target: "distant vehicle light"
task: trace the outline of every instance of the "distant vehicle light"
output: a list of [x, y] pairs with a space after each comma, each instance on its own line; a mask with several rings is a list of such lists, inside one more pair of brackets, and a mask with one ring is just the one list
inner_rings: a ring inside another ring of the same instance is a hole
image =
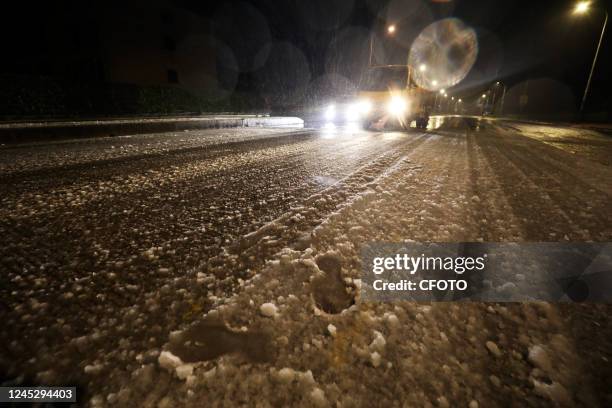
[[334, 131], [336, 128], [335, 124], [331, 122], [329, 122], [324, 124], [323, 129], [327, 131]]
[[325, 118], [329, 121], [333, 120], [335, 118], [336, 114], [335, 105], [329, 105], [326, 110], [325, 113]]
[[345, 118], [347, 122], [353, 122], [358, 120], [359, 118], [360, 111], [359, 106], [358, 104], [351, 104], [347, 106], [345, 113]]
[[402, 98], [398, 96], [393, 96], [390, 101], [387, 108], [389, 113], [395, 116], [399, 116], [405, 112], [407, 106], [406, 101]]

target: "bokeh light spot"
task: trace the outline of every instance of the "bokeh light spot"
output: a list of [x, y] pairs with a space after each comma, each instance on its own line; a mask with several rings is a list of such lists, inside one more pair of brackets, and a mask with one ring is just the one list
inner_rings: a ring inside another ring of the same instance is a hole
[[409, 65], [413, 67], [427, 66], [427, 71], [415, 70], [414, 79], [418, 86], [430, 90], [437, 90], [443, 88], [448, 88], [457, 84], [465, 78], [475, 63], [478, 53], [478, 43], [475, 31], [456, 18], [448, 18], [432, 23], [421, 32], [412, 45], [409, 56]]

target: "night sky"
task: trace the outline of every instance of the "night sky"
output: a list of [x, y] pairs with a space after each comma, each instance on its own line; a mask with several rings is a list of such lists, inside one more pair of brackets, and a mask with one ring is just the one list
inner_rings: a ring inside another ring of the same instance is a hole
[[[610, 7], [606, 2], [596, 2], [588, 15], [572, 16], [573, 1], [523, 1], [462, 0], [450, 1], [405, 0], [385, 1], [363, 0], [286, 0], [282, 1], [264, 0], [211, 2], [183, 0], [170, 2], [191, 11], [212, 23], [213, 33], [220, 47], [217, 57], [218, 73], [221, 81], [241, 92], [261, 92], [266, 83], [274, 82], [268, 71], [276, 69], [294, 69], [303, 82], [316, 81], [318, 77], [334, 71], [352, 80], [367, 61], [369, 29], [382, 30], [387, 22], [397, 23], [402, 36], [400, 47], [407, 53], [412, 40], [431, 22], [448, 17], [457, 17], [476, 31], [479, 45], [478, 59], [467, 77], [451, 91], [468, 98], [491, 86], [491, 81], [502, 80], [510, 87], [524, 85], [525, 81], [546, 78], [572, 96], [575, 104], [579, 104], [604, 18], [602, 7]], [[4, 60], [0, 73], [41, 74], [97, 77], [91, 70], [80, 67], [67, 72], [63, 63], [65, 55], [49, 51], [46, 39], [51, 28], [60, 43], [66, 38], [83, 42], [80, 53], [95, 53], [97, 39], [80, 28], [89, 27], [96, 18], [88, 6], [76, 1], [41, 2], [23, 1], [2, 13], [2, 36]], [[610, 109], [611, 79], [607, 73], [612, 72], [611, 52], [612, 46], [608, 28], [593, 81], [588, 108], [594, 111]], [[283, 55], [291, 55], [298, 65], [287, 67]], [[332, 42], [339, 51], [336, 56], [331, 55]], [[121, 2], [116, 2], [117, 14], [122, 12]]]
[[[317, 76], [325, 72], [325, 56], [319, 49], [328, 45], [335, 32], [340, 32], [348, 27], [360, 27], [367, 31], [372, 27], [384, 27], [385, 21], [392, 20], [385, 11], [385, 7], [409, 10], [425, 6], [429, 10], [420, 21], [407, 19], [409, 24], [401, 29], [408, 31], [408, 43], [430, 22], [447, 17], [458, 17], [477, 31], [480, 50], [477, 62], [468, 76], [455, 90], [458, 95], [474, 95], [489, 87], [492, 81], [500, 79], [507, 82], [509, 86], [520, 84], [529, 79], [552, 79], [567, 87], [578, 105], [586, 82], [603, 22], [605, 2], [598, 2], [588, 15], [573, 16], [571, 12], [575, 3], [571, 1], [548, 0], [532, 1], [457, 0], [453, 1], [394, 1], [352, 0], [330, 1], [326, 0], [294, 1], [251, 0], [248, 4], [265, 18], [273, 40], [289, 41], [305, 53]], [[244, 2], [226, 2], [215, 7], [192, 1], [184, 1], [183, 5], [203, 15], [213, 19], [229, 14], [234, 17], [231, 29], [218, 31], [220, 35], [236, 53], [247, 59], [254, 51], [253, 42], [264, 41], [250, 10], [244, 10]], [[612, 72], [611, 52], [612, 44], [608, 32], [604, 40], [593, 80], [588, 106], [592, 109], [607, 109], [611, 104], [610, 92], [612, 81], [607, 73]], [[345, 20], [335, 27], [330, 23], [325, 28], [325, 17], [319, 26], [311, 22], [322, 16], [346, 16]], [[250, 87], [252, 75], [243, 72], [240, 79], [243, 86]]]

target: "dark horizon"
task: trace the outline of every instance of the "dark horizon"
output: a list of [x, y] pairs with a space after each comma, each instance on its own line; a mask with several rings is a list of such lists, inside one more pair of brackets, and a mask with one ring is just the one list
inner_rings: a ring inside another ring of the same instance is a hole
[[[450, 91], [459, 97], [475, 98], [499, 79], [521, 94], [530, 88], [545, 94], [551, 92], [552, 99], [565, 99], [562, 109], [577, 108], [585, 86], [603, 20], [603, 11], [594, 8], [588, 15], [572, 16], [573, 1], [510, 2], [470, 1], [377, 1], [367, 0], [313, 1], [306, 4], [299, 1], [276, 2], [269, 0], [232, 1], [215, 4], [185, 0], [153, 2], [163, 8], [182, 9], [200, 18], [203, 33], [213, 44], [214, 54], [203, 55], [203, 60], [214, 60], [215, 69], [211, 73], [218, 85], [230, 94], [238, 93], [261, 97], [271, 88], [276, 92], [285, 88], [318, 86], [318, 78], [331, 73], [346, 78], [354, 87], [365, 65], [369, 35], [397, 17], [398, 30], [403, 36], [398, 47], [399, 55], [407, 54], [416, 35], [431, 22], [448, 17], [456, 17], [475, 30], [478, 37], [479, 53], [475, 64], [465, 79]], [[140, 15], [135, 1], [128, 7], [118, 2], [95, 2], [87, 6], [75, 1], [65, 1], [60, 4], [23, 2], [4, 14], [3, 31], [5, 62], [0, 69], [1, 75], [46, 76], [72, 81], [103, 83], [131, 82], [130, 78], [108, 75], [108, 55], [115, 53], [118, 42], [104, 45], [104, 32], [115, 32], [121, 29], [119, 20], [134, 20], [137, 33]], [[609, 111], [611, 80], [606, 73], [611, 71], [611, 43], [605, 35], [586, 107], [588, 112]], [[163, 22], [148, 32], [165, 52], [173, 53], [182, 46], [181, 34], [168, 36]], [[173, 83], [173, 68], [165, 69], [160, 80], [137, 79], [145, 84]], [[136, 39], [129, 45], [137, 49], [150, 48], [149, 39]], [[184, 73], [176, 72], [176, 81], [189, 91], [194, 81], [183, 83]], [[139, 73], [146, 79], [150, 67], [137, 67]], [[275, 75], [291, 76], [285, 83], [275, 80]], [[101, 7], [109, 12], [110, 18], [100, 19]], [[287, 59], [292, 59], [289, 73], [279, 72], [286, 68]], [[181, 57], [185, 60], [194, 53], [189, 49]], [[202, 80], [198, 86], [206, 88], [208, 83]], [[194, 62], [192, 70], [197, 71], [199, 62]], [[121, 65], [120, 55], [114, 64]]]

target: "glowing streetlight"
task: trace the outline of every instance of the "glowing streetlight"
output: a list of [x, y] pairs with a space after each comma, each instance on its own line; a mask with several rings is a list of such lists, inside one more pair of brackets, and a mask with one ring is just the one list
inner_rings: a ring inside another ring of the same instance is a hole
[[427, 70], [427, 66], [425, 64], [421, 64], [419, 67], [419, 71], [424, 72]]
[[506, 92], [506, 85], [500, 81], [496, 81], [494, 85], [496, 87], [492, 89], [493, 97], [492, 105], [495, 107], [498, 94], [499, 87], [501, 87], [502, 91], [501, 97], [501, 101], [499, 105], [498, 114], [502, 114], [503, 112], [505, 98]]
[[[589, 91], [592, 78], [605, 32], [608, 20], [608, 13], [605, 9], [605, 17], [601, 33], [594, 58], [592, 64], [591, 68], [581, 103], [580, 109], [580, 113], [583, 112], [587, 96]], [[581, 1], [576, 4], [573, 14], [585, 14], [589, 11], [591, 3], [590, 1]]]
[[583, 14], [587, 12], [589, 10], [590, 6], [590, 1], [579, 1], [575, 6], [574, 10], [574, 14]]
[[452, 100], [456, 99], [453, 97], [455, 96], [451, 97], [451, 101]]
[[458, 102], [461, 103], [462, 101], [462, 99], [458, 99]]
[[483, 99], [486, 98], [486, 94], [482, 94], [482, 96], [481, 96]]
[[433, 80], [432, 83], [433, 86], [437, 86], [438, 85], [438, 81], [437, 80]]
[[[374, 32], [373, 30], [370, 34], [369, 47], [369, 64], [370, 68], [373, 64], [374, 56]], [[386, 28], [387, 33], [391, 36], [394, 35], [394, 34], [396, 30], [396, 26], [393, 24], [389, 24]]]
[[441, 89], [440, 92], [440, 94], [444, 94], [445, 93], [445, 89]]

